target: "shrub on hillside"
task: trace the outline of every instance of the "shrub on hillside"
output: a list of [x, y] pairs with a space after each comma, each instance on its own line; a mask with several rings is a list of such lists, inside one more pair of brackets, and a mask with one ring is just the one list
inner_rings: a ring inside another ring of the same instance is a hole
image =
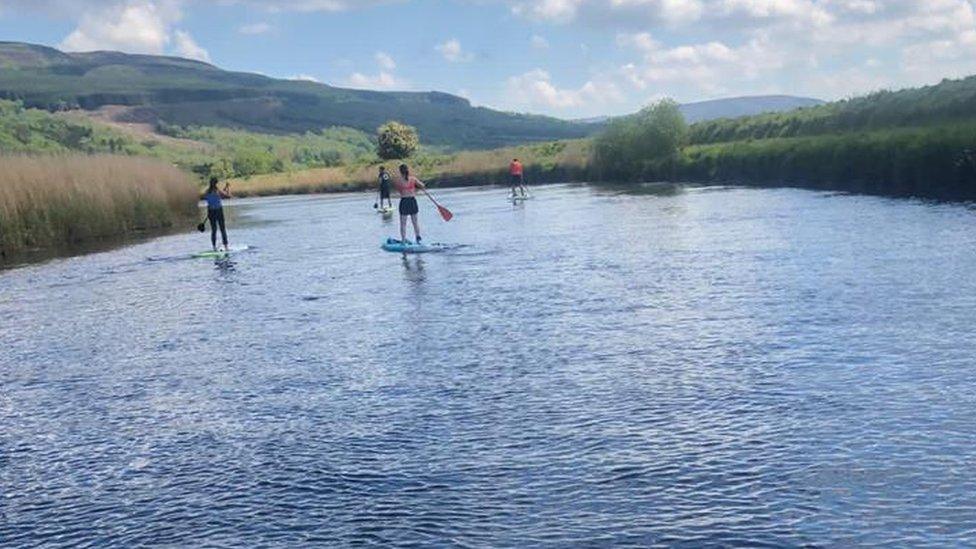
[[377, 153], [380, 158], [385, 160], [407, 158], [411, 156], [419, 148], [419, 138], [415, 128], [395, 121], [391, 121], [378, 128], [378, 136]]

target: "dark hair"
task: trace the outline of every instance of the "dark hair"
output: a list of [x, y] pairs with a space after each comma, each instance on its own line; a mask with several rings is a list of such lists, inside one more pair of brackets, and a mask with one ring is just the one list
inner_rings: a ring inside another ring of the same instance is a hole
[[212, 176], [209, 181], [209, 189], [207, 189], [212, 191], [212, 190], [216, 188], [217, 185], [219, 180], [216, 176]]
[[518, 159], [516, 158], [512, 160], [514, 161], [512, 162], [518, 162]]
[[386, 171], [386, 167], [384, 166], [380, 166], [379, 169], [380, 172], [384, 172]]
[[409, 177], [409, 175], [410, 175], [408, 166], [405, 164], [400, 164], [399, 169], [400, 173], [405, 177]]

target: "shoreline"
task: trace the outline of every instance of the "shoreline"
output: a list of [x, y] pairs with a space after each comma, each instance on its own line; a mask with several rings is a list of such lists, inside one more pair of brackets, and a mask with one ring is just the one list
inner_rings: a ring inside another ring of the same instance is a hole
[[[577, 184], [611, 185], [623, 188], [636, 187], [652, 183], [673, 185], [722, 186], [761, 189], [789, 188], [817, 192], [836, 192], [854, 195], [874, 196], [901, 200], [910, 199], [962, 204], [974, 202], [974, 197], [941, 197], [885, 192], [877, 186], [867, 185], [855, 180], [846, 185], [805, 182], [784, 182], [772, 183], [759, 180], [749, 183], [738, 180], [700, 180], [695, 178], [678, 177], [679, 182], [662, 180], [657, 182], [624, 182], [594, 181], [579, 170], [557, 169], [547, 171], [527, 169], [527, 187], [560, 183]], [[35, 247], [11, 251], [0, 250], [0, 272], [41, 264], [51, 260], [64, 259], [113, 250], [167, 236], [192, 232], [203, 210], [198, 210], [198, 216], [185, 216], [166, 226], [130, 229], [124, 233], [105, 235], [71, 244]], [[233, 190], [236, 199], [258, 199], [275, 197], [329, 195], [375, 191], [372, 181], [346, 181], [288, 185], [271, 189]], [[500, 170], [495, 173], [474, 176], [453, 174], [430, 178], [426, 181], [432, 189], [448, 189], [482, 187], [508, 188], [507, 174]], [[301, 176], [320, 170], [307, 170], [286, 175]]]

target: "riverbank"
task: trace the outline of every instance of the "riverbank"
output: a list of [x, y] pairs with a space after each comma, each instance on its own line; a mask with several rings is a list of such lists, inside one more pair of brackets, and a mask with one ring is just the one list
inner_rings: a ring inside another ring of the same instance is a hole
[[588, 173], [590, 142], [582, 140], [574, 140], [479, 151], [469, 151], [452, 154], [426, 155], [405, 160], [378, 161], [347, 166], [315, 169], [269, 174], [230, 180], [234, 195], [240, 197], [341, 192], [372, 189], [376, 188], [378, 167], [384, 165], [392, 171], [402, 162], [407, 163], [420, 178], [433, 187], [456, 187], [490, 185], [505, 185], [509, 184], [508, 165], [513, 158], [518, 158], [524, 163], [526, 180], [531, 184], [585, 180]]
[[55, 249], [89, 244], [102, 238], [117, 238], [125, 235], [170, 227], [195, 218], [199, 196], [196, 187], [188, 174], [165, 162], [140, 157], [63, 155], [59, 156], [8, 156], [2, 158], [4, 168], [0, 174], [0, 261], [33, 250], [47, 248]]
[[672, 173], [664, 168], [658, 175], [698, 182], [731, 182], [751, 186], [791, 186], [897, 197], [914, 197], [951, 200], [976, 200], [976, 166], [971, 151], [976, 148], [976, 123], [960, 123], [928, 127], [896, 128], [885, 130], [811, 136], [748, 140], [689, 146], [682, 151]]

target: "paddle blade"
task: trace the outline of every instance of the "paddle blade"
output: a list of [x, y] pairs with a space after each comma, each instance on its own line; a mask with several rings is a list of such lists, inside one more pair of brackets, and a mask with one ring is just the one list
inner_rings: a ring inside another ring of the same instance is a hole
[[440, 214], [445, 222], [450, 222], [453, 217], [453, 213], [446, 208], [438, 204], [437, 207]]

